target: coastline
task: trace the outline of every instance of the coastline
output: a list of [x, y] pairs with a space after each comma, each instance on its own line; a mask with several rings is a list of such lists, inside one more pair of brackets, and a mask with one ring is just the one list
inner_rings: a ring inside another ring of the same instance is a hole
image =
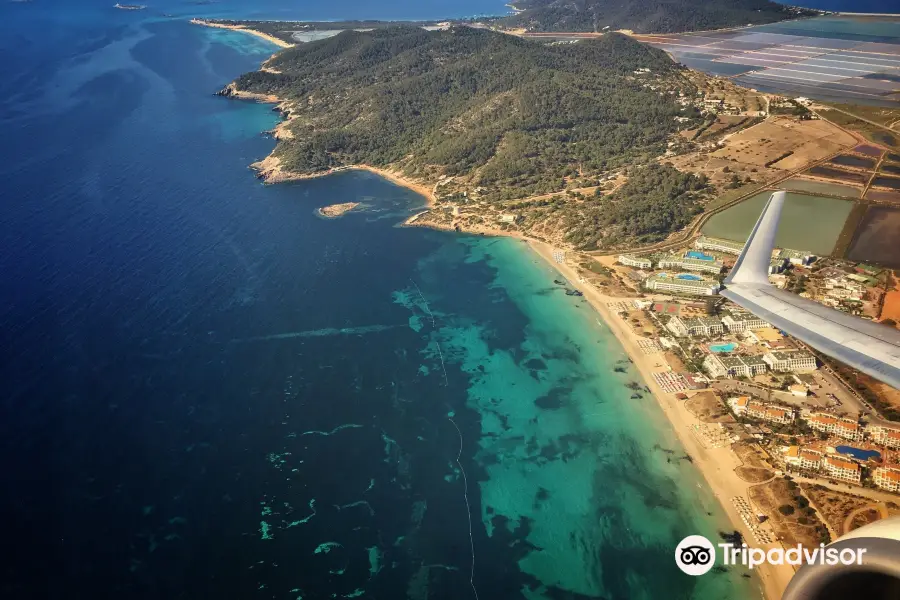
[[290, 48], [295, 45], [260, 31], [242, 26], [217, 23], [198, 18], [192, 18], [189, 23], [214, 28], [245, 32], [256, 36], [266, 40], [282, 48]]
[[[740, 531], [746, 541], [754, 542], [754, 538], [730, 499], [737, 496], [748, 497], [747, 490], [754, 485], [741, 480], [733, 470], [742, 464], [730, 447], [705, 448], [691, 430], [697, 420], [673, 394], [665, 392], [653, 377], [653, 373], [662, 371], [654, 367], [652, 356], [644, 355], [637, 343], [637, 338], [628, 328], [626, 324], [611, 311], [607, 303], [625, 300], [621, 298], [606, 296], [589, 284], [577, 284], [579, 276], [576, 270], [564, 262], [557, 262], [553, 254], [554, 248], [551, 244], [522, 236], [516, 236], [525, 239], [532, 250], [567, 279], [571, 286], [583, 292], [584, 297], [615, 336], [639, 372], [677, 436], [684, 449], [691, 457], [695, 466], [701, 474], [736, 530]], [[780, 600], [794, 573], [793, 568], [787, 565], [775, 566], [765, 564], [756, 568], [766, 600]], [[781, 546], [779, 541], [773, 544], [753, 545], [767, 549]]]
[[[412, 190], [426, 198], [428, 208], [409, 217], [402, 226], [414, 226], [472, 234], [511, 237], [523, 240], [544, 260], [570, 281], [573, 287], [580, 289], [599, 317], [612, 332], [638, 370], [644, 382], [648, 386], [682, 446], [689, 455], [735, 529], [741, 532], [745, 540], [753, 542], [754, 538], [731, 501], [736, 496], [747, 498], [747, 491], [752, 485], [740, 479], [734, 470], [741, 462], [729, 447], [706, 449], [692, 431], [696, 418], [671, 394], [664, 392], [652, 375], [659, 370], [641, 350], [633, 333], [610, 309], [606, 304], [624, 299], [605, 296], [589, 284], [576, 284], [580, 277], [572, 266], [554, 261], [552, 245], [517, 231], [507, 231], [489, 226], [461, 226], [429, 222], [424, 218], [437, 203], [435, 193], [437, 186], [408, 177], [395, 170], [363, 164], [345, 165], [317, 173], [303, 174], [289, 171], [282, 166], [275, 147], [268, 156], [250, 166], [266, 184], [315, 179], [346, 171], [361, 170], [375, 174], [395, 184]], [[288, 101], [273, 95], [263, 95], [237, 90], [232, 83], [223, 90], [224, 96], [276, 105], [285, 118], [272, 132], [276, 139], [288, 139], [294, 134], [287, 128], [293, 118]], [[757, 569], [763, 595], [769, 600], [779, 600], [794, 573], [792, 567], [763, 565]], [[210, 25], [255, 34], [261, 33], [242, 27]], [[777, 541], [775, 545], [762, 545], [765, 549], [782, 546]], [[279, 47], [290, 47], [279, 39]], [[272, 37], [261, 34], [266, 40]]]

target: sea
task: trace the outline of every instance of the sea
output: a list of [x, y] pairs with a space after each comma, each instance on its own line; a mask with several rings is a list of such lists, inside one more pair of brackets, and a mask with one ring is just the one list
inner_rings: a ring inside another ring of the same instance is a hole
[[[272, 0], [220, 3], [156, 1], [144, 11], [117, 10], [107, 2], [38, 0], [0, 4], [0, 198], [0, 458], [6, 558], [0, 564], [0, 597], [83, 599], [525, 599], [529, 600], [646, 599], [740, 600], [760, 597], [758, 580], [733, 570], [693, 578], [678, 571], [674, 547], [687, 534], [716, 537], [730, 525], [614, 336], [582, 298], [565, 295], [559, 275], [523, 242], [397, 226], [423, 206], [424, 198], [369, 173], [346, 173], [309, 181], [264, 187], [247, 167], [275, 147], [267, 132], [279, 121], [271, 106], [216, 97], [213, 93], [243, 72], [254, 69], [276, 49], [251, 35], [190, 25], [190, 16], [300, 19], [470, 16], [507, 10], [486, 0], [364, 2], [335, 0], [307, 5]], [[337, 220], [319, 217], [316, 208], [352, 200], [361, 206]]]

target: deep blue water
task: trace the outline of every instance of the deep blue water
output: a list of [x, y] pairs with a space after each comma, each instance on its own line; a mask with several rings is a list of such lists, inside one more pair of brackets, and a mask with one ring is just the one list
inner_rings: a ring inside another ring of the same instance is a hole
[[885, 13], [896, 14], [900, 13], [900, 4], [895, 0], [800, 0], [796, 2], [786, 2], [786, 4], [830, 11], [839, 11], [861, 13]]
[[[197, 27], [162, 13], [298, 18], [459, 16], [490, 11], [495, 2], [395, 3], [387, 8], [343, 1], [286, 9], [294, 3], [156, 4], [141, 12], [114, 11], [103, 2], [31, 2], [0, 5], [0, 111], [2, 206], [0, 217], [0, 459], [9, 554], [0, 567], [1, 598], [372, 598], [473, 598], [472, 577], [482, 598], [746, 598], [753, 583], [732, 573], [699, 581], [676, 572], [671, 551], [684, 534], [715, 531], [723, 522], [721, 508], [686, 461], [652, 399], [625, 386], [638, 378], [612, 337], [580, 299], [569, 298], [517, 243], [396, 227], [423, 199], [374, 176], [359, 173], [282, 186], [262, 187], [246, 168], [275, 145], [260, 133], [277, 123], [270, 107], [213, 97], [213, 91], [269, 56], [273, 49], [252, 36]], [[332, 221], [315, 216], [316, 207], [359, 200], [364, 209]]]

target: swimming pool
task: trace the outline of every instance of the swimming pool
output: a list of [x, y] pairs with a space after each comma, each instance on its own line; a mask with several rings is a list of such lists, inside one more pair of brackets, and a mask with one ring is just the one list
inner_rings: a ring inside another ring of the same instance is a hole
[[689, 251], [686, 253], [686, 257], [696, 259], [707, 261], [713, 261], [714, 257], [705, 253], [697, 251]]
[[680, 274], [676, 275], [677, 280], [678, 279], [682, 280], [699, 281], [703, 279], [699, 276], [690, 274]]
[[880, 452], [873, 450], [866, 450], [844, 445], [836, 447], [837, 452], [848, 455], [860, 460], [868, 460], [874, 458], [880, 458], [881, 456]]
[[709, 346], [709, 350], [714, 353], [725, 353], [732, 352], [735, 348], [739, 345], [735, 343], [728, 343], [726, 344], [713, 344]]

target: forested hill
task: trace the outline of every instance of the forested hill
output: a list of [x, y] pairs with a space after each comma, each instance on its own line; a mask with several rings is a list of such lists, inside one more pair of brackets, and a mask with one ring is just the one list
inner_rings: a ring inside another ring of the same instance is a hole
[[460, 26], [437, 32], [402, 26], [366, 32], [346, 31], [334, 37], [284, 50], [268, 61], [262, 71], [245, 74], [233, 84], [238, 90], [275, 95], [289, 102], [291, 139], [281, 139], [275, 153], [282, 166], [296, 173], [314, 173], [345, 165], [361, 164], [398, 169], [429, 184], [453, 175], [453, 184], [442, 188], [480, 197], [487, 202], [561, 191], [576, 178], [595, 186], [598, 175], [623, 165], [644, 162], [662, 154], [671, 135], [680, 128], [676, 117], [695, 119], [696, 110], [683, 108], [674, 101], [681, 88], [692, 94], [679, 66], [660, 51], [616, 33], [576, 44], [545, 45], [500, 33]]
[[499, 21], [504, 27], [525, 28], [531, 31], [585, 32], [600, 31], [607, 27], [613, 30], [626, 29], [641, 33], [669, 33], [705, 30], [756, 24], [770, 23], [801, 16], [812, 16], [815, 11], [790, 7], [766, 0], [518, 0], [512, 4], [523, 12]]

